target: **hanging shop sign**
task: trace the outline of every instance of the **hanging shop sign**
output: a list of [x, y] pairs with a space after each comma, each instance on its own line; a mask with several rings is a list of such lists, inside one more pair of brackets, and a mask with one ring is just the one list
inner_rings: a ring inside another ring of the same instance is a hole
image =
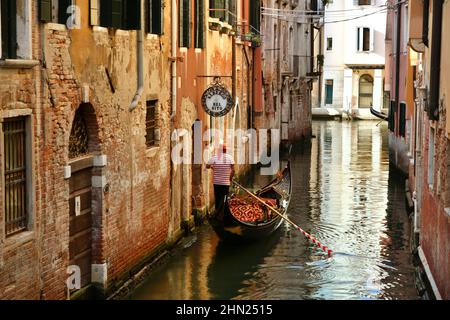
[[202, 105], [204, 109], [210, 116], [215, 117], [223, 117], [232, 109], [233, 105], [233, 101], [232, 97], [230, 93], [225, 86], [221, 83], [219, 79], [216, 79], [212, 85], [205, 91], [202, 97]]

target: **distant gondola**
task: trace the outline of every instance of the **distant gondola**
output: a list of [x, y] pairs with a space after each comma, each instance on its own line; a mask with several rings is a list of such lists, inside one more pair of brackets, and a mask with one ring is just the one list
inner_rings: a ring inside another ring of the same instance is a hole
[[389, 116], [383, 113], [376, 110], [372, 107], [371, 106], [370, 111], [374, 116], [375, 116], [383, 120], [388, 121], [389, 121]]
[[[216, 211], [209, 219], [210, 224], [221, 239], [231, 241], [253, 240], [266, 237], [278, 229], [282, 222], [282, 218], [277, 214], [249, 197], [244, 197], [230, 192], [230, 196], [225, 202], [221, 210]], [[258, 197], [264, 200], [268, 204], [276, 209], [282, 214], [286, 214], [290, 202], [292, 189], [291, 180], [291, 172], [289, 163], [281, 174], [269, 184], [255, 193]], [[262, 219], [255, 221], [243, 221], [236, 217], [244, 215], [251, 215], [256, 212], [263, 213]]]

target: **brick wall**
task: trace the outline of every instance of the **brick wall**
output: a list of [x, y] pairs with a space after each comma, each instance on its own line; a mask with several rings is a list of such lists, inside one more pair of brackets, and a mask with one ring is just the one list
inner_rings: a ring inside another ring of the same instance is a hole
[[[29, 225], [28, 230], [6, 238], [4, 224], [5, 219], [3, 201], [0, 201], [0, 299], [38, 299], [40, 286], [39, 245], [40, 214], [38, 196], [41, 192], [39, 184], [40, 176], [38, 172], [31, 179], [28, 191], [28, 195], [33, 206], [33, 210], [29, 215]], [[28, 164], [30, 169], [39, 165], [38, 155], [39, 146], [38, 129], [40, 119], [39, 100], [40, 95], [39, 86], [39, 67], [23, 67], [0, 68], [0, 119], [17, 116], [29, 113], [30, 125], [29, 129], [34, 137], [32, 141], [32, 146], [30, 151], [31, 159]], [[32, 59], [40, 60], [38, 29], [32, 18], [31, 27]], [[3, 171], [4, 165], [3, 158], [4, 154], [3, 145], [0, 149], [0, 163], [1, 181], [3, 181]], [[0, 185], [0, 196], [4, 200], [3, 182]], [[33, 18], [36, 12], [36, 6], [32, 6], [31, 10]]]
[[[450, 247], [450, 216], [443, 210], [450, 205], [446, 198], [450, 189], [448, 181], [450, 177], [448, 167], [450, 152], [448, 149], [448, 140], [445, 134], [445, 121], [435, 122], [435, 147], [434, 184], [431, 188], [428, 183], [428, 167], [430, 159], [428, 159], [430, 122], [425, 120], [425, 138], [423, 151], [424, 167], [422, 208], [421, 209], [421, 225], [420, 242], [441, 295], [443, 299], [450, 299], [450, 258], [448, 254]], [[446, 119], [443, 115], [442, 119]]]

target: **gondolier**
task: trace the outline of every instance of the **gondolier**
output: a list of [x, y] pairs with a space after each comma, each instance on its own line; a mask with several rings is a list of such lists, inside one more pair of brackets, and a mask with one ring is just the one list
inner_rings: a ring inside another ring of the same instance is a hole
[[215, 207], [216, 211], [220, 211], [224, 204], [225, 199], [229, 192], [230, 185], [235, 172], [234, 165], [234, 161], [232, 156], [227, 153], [227, 146], [224, 144], [219, 146], [217, 152], [208, 162], [206, 166], [207, 169], [213, 169], [213, 179], [215, 199]]

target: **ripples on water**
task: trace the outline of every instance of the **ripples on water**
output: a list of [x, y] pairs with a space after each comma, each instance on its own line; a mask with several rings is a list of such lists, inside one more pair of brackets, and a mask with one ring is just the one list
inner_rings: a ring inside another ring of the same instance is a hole
[[196, 239], [166, 265], [160, 268], [130, 297], [136, 299], [417, 299], [409, 245], [410, 228], [404, 206], [404, 180], [389, 174], [387, 128], [374, 122], [315, 122], [313, 128], [314, 138], [310, 147], [297, 151], [291, 164], [294, 182], [293, 198], [289, 210], [290, 218], [336, 252], [331, 258], [316, 250], [301, 234], [286, 223], [271, 237], [250, 245], [230, 246], [219, 242], [216, 236], [208, 226], [201, 228]]

